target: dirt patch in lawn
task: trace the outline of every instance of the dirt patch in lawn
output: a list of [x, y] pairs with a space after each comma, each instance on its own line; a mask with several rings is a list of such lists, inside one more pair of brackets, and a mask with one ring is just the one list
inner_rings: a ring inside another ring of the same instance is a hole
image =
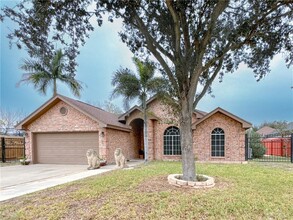
[[[79, 200], [78, 196], [79, 190], [83, 188], [83, 184], [79, 183], [70, 184], [51, 188], [20, 197], [14, 198], [6, 201], [0, 202], [0, 204], [7, 205], [12, 208], [15, 207], [15, 211], [21, 209], [28, 213], [24, 219], [40, 219], [44, 219], [43, 216], [48, 216], [48, 212], [53, 212], [57, 209], [60, 209], [62, 213], [62, 208], [58, 207], [55, 210], [54, 206], [64, 206], [64, 213], [59, 215], [63, 218], [68, 219], [96, 219], [96, 210], [103, 206], [108, 200], [114, 192], [106, 192], [98, 195], [93, 195], [89, 194], [87, 198], [84, 194]], [[10, 219], [11, 215], [11, 210], [6, 210], [4, 209], [0, 215], [0, 218], [5, 219]], [[33, 207], [39, 210], [36, 213], [28, 211]], [[23, 217], [19, 218], [23, 220]]]
[[29, 201], [31, 205], [38, 205], [40, 204], [45, 205], [49, 205], [59, 200], [63, 200], [68, 197], [71, 193], [79, 189], [79, 184], [72, 184], [66, 186], [49, 188], [44, 190], [19, 197], [13, 198], [9, 200], [1, 202], [0, 204], [3, 203], [7, 203], [12, 204], [17, 206], [27, 202]]

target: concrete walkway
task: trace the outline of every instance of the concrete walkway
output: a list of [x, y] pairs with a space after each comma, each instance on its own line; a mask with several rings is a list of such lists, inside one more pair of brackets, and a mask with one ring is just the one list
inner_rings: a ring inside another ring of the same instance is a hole
[[[117, 169], [115, 165], [107, 165], [95, 170], [87, 170], [87, 165], [63, 165], [41, 164], [35, 164], [31, 165], [25, 166], [18, 165], [14, 166], [0, 167], [0, 178], [1, 176], [0, 185], [0, 201], [6, 200], [30, 193], [73, 181], [92, 176], [111, 171]], [[145, 162], [142, 160], [132, 160], [127, 163], [130, 168], [143, 164]]]

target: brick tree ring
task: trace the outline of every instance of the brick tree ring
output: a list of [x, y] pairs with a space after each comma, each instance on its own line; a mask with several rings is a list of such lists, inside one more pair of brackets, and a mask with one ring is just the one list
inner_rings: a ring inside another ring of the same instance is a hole
[[182, 179], [183, 175], [181, 174], [171, 174], [168, 176], [168, 180], [169, 184], [179, 187], [198, 188], [210, 188], [215, 186], [215, 182], [213, 177], [210, 177], [206, 175], [202, 175], [200, 174], [196, 175], [197, 181], [186, 181]]

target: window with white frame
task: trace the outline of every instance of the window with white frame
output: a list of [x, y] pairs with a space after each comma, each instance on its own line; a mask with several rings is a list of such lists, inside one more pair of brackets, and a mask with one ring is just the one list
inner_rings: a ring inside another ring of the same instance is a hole
[[173, 126], [168, 128], [167, 128], [164, 133], [164, 155], [181, 155], [181, 146], [180, 135], [180, 131], [178, 127]]
[[219, 128], [216, 128], [212, 131], [211, 136], [211, 156], [214, 157], [224, 157], [225, 155], [225, 134], [223, 129]]

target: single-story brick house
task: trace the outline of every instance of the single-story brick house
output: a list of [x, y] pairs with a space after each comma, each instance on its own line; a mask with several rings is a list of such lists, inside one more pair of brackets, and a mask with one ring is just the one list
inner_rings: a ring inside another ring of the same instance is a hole
[[[106, 159], [109, 163], [114, 162], [114, 152], [117, 147], [121, 148], [127, 159], [132, 159], [139, 158], [139, 152], [144, 149], [143, 132], [143, 116], [141, 107], [135, 106], [122, 115], [118, 116], [91, 105], [60, 95], [56, 95], [17, 125], [17, 128], [25, 130], [26, 142], [26, 155], [35, 163], [78, 164], [86, 164], [86, 153], [87, 149], [92, 148], [98, 151], [100, 156]], [[245, 160], [245, 130], [251, 127], [250, 123], [220, 108], [216, 108], [213, 112], [207, 113], [197, 110], [193, 113], [193, 141], [194, 153], [197, 160], [202, 161], [212, 161], [241, 162]], [[180, 137], [180, 129], [177, 124], [175, 119], [170, 112], [168, 107], [163, 105], [159, 100], [154, 97], [147, 101], [148, 111], [148, 132], [149, 160], [176, 160], [181, 158]]]

